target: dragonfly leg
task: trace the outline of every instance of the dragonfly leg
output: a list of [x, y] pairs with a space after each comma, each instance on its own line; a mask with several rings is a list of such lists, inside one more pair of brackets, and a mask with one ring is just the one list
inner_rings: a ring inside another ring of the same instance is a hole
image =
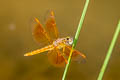
[[58, 55], [63, 57], [65, 61], [66, 64], [68, 64], [68, 62], [66, 58], [65, 59], [64, 55], [59, 53], [60, 52], [59, 49], [57, 49], [58, 53]]
[[65, 53], [64, 55], [65, 49], [65, 47], [63, 47], [63, 52], [62, 54], [64, 57]]
[[[84, 58], [86, 58], [86, 56], [78, 51], [77, 50], [73, 50], [73, 55], [75, 51], [77, 55], [78, 54]], [[66, 46], [70, 51], [72, 48], [73, 47]]]

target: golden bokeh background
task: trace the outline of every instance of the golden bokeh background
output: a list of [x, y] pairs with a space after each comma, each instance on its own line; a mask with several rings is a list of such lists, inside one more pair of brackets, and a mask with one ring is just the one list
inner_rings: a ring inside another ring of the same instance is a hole
[[[40, 21], [44, 23], [44, 18], [47, 11], [51, 9], [54, 10], [57, 24], [60, 33], [62, 37], [67, 36], [74, 36], [76, 31], [83, 8], [85, 1], [86, 0], [17, 0], [1, 0], [0, 3], [0, 80], [61, 80], [63, 72], [64, 72], [64, 68], [57, 68], [50, 65], [47, 59], [46, 53], [44, 53], [37, 55], [29, 57], [23, 57], [24, 53], [34, 50], [39, 48], [39, 46], [33, 39], [31, 29], [31, 24], [33, 17], [36, 17], [40, 19]], [[89, 6], [86, 15], [84, 22], [76, 48], [77, 49], [82, 52], [87, 56], [87, 61], [85, 62], [72, 62], [70, 66], [70, 68], [67, 75], [67, 80], [96, 80], [98, 76], [101, 67], [106, 54], [108, 48], [113, 36], [115, 30], [119, 19], [120, 19], [120, 0], [90, 0]], [[106, 71], [104, 75], [103, 80], [120, 80], [120, 70], [119, 72], [120, 66], [120, 36], [119, 36], [116, 43], [115, 47]]]

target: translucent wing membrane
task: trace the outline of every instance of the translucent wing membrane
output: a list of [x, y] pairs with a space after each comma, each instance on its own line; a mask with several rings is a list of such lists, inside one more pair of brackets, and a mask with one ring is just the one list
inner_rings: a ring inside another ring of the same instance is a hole
[[66, 62], [66, 58], [65, 60], [64, 56], [62, 56], [60, 51], [56, 50], [51, 50], [53, 51], [49, 51], [48, 54], [48, 59], [51, 64], [56, 67], [61, 67], [65, 66]]
[[[73, 50], [72, 59], [73, 60], [79, 60], [80, 58], [81, 57], [85, 59], [87, 57], [85, 55], [81, 53], [77, 50]], [[64, 54], [67, 56], [69, 56], [70, 52], [72, 48], [71, 46], [67, 46], [66, 45]]]
[[42, 45], [47, 45], [48, 43], [52, 43], [52, 42], [49, 36], [45, 30], [42, 25], [37, 18], [35, 18], [35, 22], [36, 22], [35, 26], [33, 28], [32, 34], [34, 37], [35, 41], [36, 41]]
[[50, 11], [50, 14], [47, 16], [45, 26], [46, 24], [46, 29], [52, 40], [53, 39], [54, 40], [58, 38], [59, 34], [58, 35], [58, 30], [56, 26], [55, 18], [54, 13], [53, 11]]

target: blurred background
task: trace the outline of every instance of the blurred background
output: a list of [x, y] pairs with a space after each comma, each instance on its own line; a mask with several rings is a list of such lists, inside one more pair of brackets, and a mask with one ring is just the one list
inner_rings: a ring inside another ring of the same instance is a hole
[[[46, 54], [46, 53], [41, 54], [29, 57], [23, 57], [24, 53], [40, 48], [40, 47], [33, 39], [31, 28], [31, 23], [33, 18], [35, 17], [39, 18], [42, 23], [44, 23], [44, 20], [46, 12], [51, 9], [54, 10], [55, 14], [56, 21], [59, 32], [62, 37], [69, 36], [70, 36], [74, 37], [81, 15], [84, 6], [85, 0], [1, 0], [0, 3], [0, 80], [61, 80], [64, 70], [64, 68], [57, 68], [49, 64]], [[96, 80], [98, 76], [101, 67], [106, 54], [108, 48], [113, 36], [115, 30], [119, 19], [120, 19], [120, 0], [90, 0], [89, 6], [86, 15], [82, 29], [80, 35], [76, 48], [77, 49], [82, 52], [87, 56], [87, 61], [84, 63], [72, 62], [70, 66], [70, 68], [67, 75], [67, 80]], [[120, 80], [120, 35], [118, 38], [114, 49], [109, 63], [106, 71], [104, 75], [103, 80]]]

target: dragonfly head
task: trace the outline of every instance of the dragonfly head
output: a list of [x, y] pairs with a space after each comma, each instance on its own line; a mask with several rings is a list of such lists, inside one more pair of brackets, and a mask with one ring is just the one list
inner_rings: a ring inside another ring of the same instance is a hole
[[65, 40], [67, 45], [72, 45], [73, 42], [73, 38], [69, 37], [66, 37]]

